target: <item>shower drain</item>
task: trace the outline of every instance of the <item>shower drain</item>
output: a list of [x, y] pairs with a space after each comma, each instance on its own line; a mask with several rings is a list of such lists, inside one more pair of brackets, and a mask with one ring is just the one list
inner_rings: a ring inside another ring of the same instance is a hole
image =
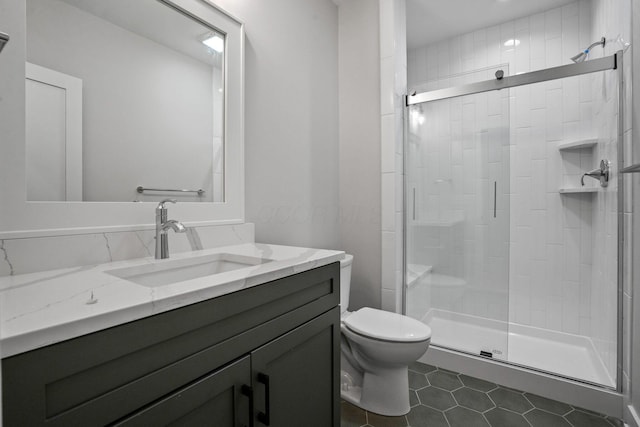
[[497, 349], [494, 349], [490, 351], [485, 350], [481, 350], [480, 353], [481, 356], [492, 358], [495, 355], [502, 355], [502, 351]]

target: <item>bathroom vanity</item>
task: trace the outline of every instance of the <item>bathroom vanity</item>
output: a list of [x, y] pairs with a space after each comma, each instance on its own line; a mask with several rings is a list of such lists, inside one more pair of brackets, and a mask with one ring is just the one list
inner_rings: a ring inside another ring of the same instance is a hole
[[[32, 291], [42, 309], [33, 311], [28, 307], [10, 309], [14, 313], [3, 313], [2, 368], [4, 425], [100, 425], [289, 426], [338, 426], [340, 422], [339, 379], [339, 261], [343, 252], [253, 244], [247, 244], [176, 256], [179, 269], [195, 257], [261, 255], [268, 262], [159, 286], [140, 285], [135, 277], [120, 278], [125, 272], [148, 270], [162, 264], [148, 258], [91, 267], [0, 278], [0, 289], [6, 302], [11, 300], [11, 293]], [[80, 284], [93, 276], [96, 284]], [[60, 293], [71, 292], [74, 296], [66, 300]]]

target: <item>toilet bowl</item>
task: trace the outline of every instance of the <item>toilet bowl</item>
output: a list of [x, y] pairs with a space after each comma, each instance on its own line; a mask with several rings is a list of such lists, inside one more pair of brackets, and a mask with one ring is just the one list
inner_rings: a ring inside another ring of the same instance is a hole
[[387, 416], [400, 416], [409, 412], [408, 365], [422, 356], [430, 345], [431, 329], [426, 325], [416, 320], [400, 314], [365, 307], [353, 312], [347, 312], [349, 297], [352, 256], [347, 254], [341, 263], [341, 397], [359, 407], [371, 412]]

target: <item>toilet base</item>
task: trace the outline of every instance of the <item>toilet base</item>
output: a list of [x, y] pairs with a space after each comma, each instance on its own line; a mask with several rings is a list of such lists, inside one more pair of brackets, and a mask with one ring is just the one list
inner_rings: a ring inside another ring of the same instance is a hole
[[409, 399], [408, 376], [408, 366], [386, 369], [381, 369], [374, 373], [368, 372], [364, 372], [362, 387], [356, 385], [342, 384], [341, 389], [341, 397], [345, 400], [361, 408], [371, 412], [385, 416], [399, 416], [406, 415], [410, 410]]

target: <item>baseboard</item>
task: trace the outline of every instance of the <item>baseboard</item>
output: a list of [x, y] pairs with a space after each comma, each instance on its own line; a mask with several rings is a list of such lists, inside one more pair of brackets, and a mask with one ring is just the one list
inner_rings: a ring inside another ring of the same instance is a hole
[[640, 417], [634, 406], [630, 405], [629, 405], [625, 407], [624, 412], [625, 412], [624, 416], [624, 420], [627, 426], [632, 427], [640, 427]]

